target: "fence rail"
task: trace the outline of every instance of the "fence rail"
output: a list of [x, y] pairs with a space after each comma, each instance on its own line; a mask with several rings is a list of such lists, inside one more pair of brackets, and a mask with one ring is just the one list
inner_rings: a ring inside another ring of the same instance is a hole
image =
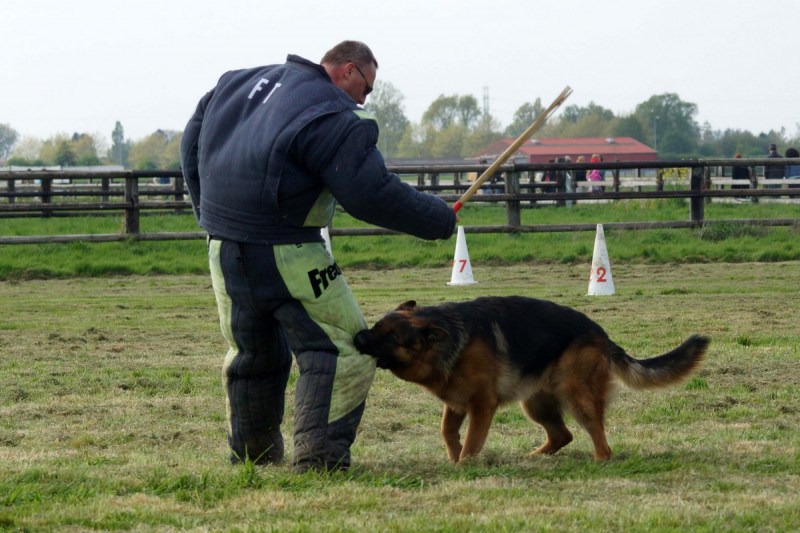
[[[620, 201], [632, 199], [682, 198], [689, 199], [689, 218], [678, 221], [607, 223], [606, 227], [624, 229], [684, 228], [716, 223], [705, 219], [704, 206], [714, 198], [780, 199], [800, 203], [800, 180], [763, 179], [763, 168], [800, 163], [800, 159], [718, 159], [679, 161], [534, 164], [508, 163], [499, 168], [495, 179], [470, 201], [476, 203], [505, 204], [507, 222], [503, 225], [466, 227], [467, 232], [478, 233], [593, 231], [595, 224], [522, 225], [521, 210], [542, 205], [569, 205], [583, 201]], [[83, 241], [90, 242], [107, 242], [125, 240], [185, 240], [205, 238], [205, 232], [141, 233], [140, 219], [147, 212], [186, 212], [191, 210], [180, 171], [157, 170], [153, 171], [72, 172], [68, 171], [0, 171], [0, 218], [78, 216], [117, 214], [123, 217], [123, 231], [112, 234], [0, 236], [0, 244], [26, 244]], [[489, 164], [417, 164], [413, 165], [389, 165], [389, 170], [398, 174], [418, 189], [438, 195], [451, 204]], [[725, 220], [726, 223], [776, 226], [800, 224], [799, 218]], [[382, 235], [396, 233], [382, 228], [335, 228], [330, 229], [331, 235]], [[573, 181], [575, 170], [603, 169], [610, 179], [602, 182]], [[733, 164], [750, 168], [750, 180], [734, 180], [725, 173]], [[544, 173], [552, 173], [554, 181], [543, 181]]]

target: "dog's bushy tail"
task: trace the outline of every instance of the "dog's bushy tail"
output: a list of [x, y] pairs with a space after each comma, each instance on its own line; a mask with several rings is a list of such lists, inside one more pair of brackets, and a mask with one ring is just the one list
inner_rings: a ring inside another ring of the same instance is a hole
[[662, 355], [648, 359], [638, 360], [631, 357], [623, 349], [612, 342], [612, 351], [611, 356], [613, 364], [614, 372], [626, 385], [634, 389], [642, 389], [662, 387], [677, 383], [689, 376], [702, 361], [710, 342], [709, 338], [694, 334], [678, 347], [671, 351]]

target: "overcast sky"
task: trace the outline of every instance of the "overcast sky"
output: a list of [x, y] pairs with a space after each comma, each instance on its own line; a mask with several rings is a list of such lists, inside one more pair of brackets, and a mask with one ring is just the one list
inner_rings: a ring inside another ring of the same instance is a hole
[[214, 85], [221, 72], [236, 68], [283, 62], [290, 52], [318, 62], [326, 50], [345, 38], [366, 41], [380, 62], [379, 79], [391, 82], [404, 96], [405, 115], [415, 123], [438, 95], [474, 95], [482, 107], [487, 88], [490, 112], [506, 126], [519, 106], [540, 97], [546, 107], [568, 84], [574, 91], [567, 104], [587, 105], [591, 101], [622, 115], [655, 94], [677, 93], [682, 100], [698, 105], [698, 123], [709, 122], [714, 129], [746, 129], [754, 133], [783, 128], [794, 136], [800, 122], [800, 72], [796, 57], [800, 4], [795, 0], [377, 0], [367, 1], [345, 0], [0, 0], [0, 123], [8, 124], [22, 135], [45, 139], [59, 133], [92, 133], [109, 140], [116, 121], [122, 122], [127, 139], [138, 140], [158, 129], [182, 130], [200, 97]]

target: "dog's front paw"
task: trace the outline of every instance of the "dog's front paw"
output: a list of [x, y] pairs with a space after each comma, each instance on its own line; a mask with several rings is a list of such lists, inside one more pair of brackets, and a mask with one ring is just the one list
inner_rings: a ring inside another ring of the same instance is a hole
[[447, 444], [447, 450], [448, 456], [451, 461], [455, 463], [459, 462], [461, 458], [461, 454], [462, 446], [460, 442], [453, 444]]
[[462, 454], [462, 455], [457, 462], [458, 466], [463, 466], [478, 463], [478, 454]]

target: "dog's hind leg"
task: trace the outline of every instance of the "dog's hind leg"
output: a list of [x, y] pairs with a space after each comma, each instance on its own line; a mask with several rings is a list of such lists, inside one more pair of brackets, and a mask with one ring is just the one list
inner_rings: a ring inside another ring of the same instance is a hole
[[571, 408], [572, 412], [576, 419], [586, 430], [589, 434], [593, 442], [594, 448], [594, 458], [597, 460], [606, 460], [610, 459], [612, 452], [606, 438], [603, 417], [604, 406], [595, 402], [577, 401], [572, 404]]
[[459, 461], [462, 449], [459, 431], [466, 417], [466, 412], [460, 413], [454, 410], [445, 403], [441, 426], [441, 431], [450, 460], [457, 463]]
[[573, 440], [573, 436], [566, 426], [562, 414], [562, 409], [559, 401], [554, 395], [544, 392], [538, 392], [521, 403], [524, 412], [534, 421], [541, 425], [546, 433], [546, 442], [530, 455], [545, 454], [554, 454]]
[[608, 460], [612, 453], [605, 436], [604, 414], [611, 388], [611, 370], [609, 358], [604, 350], [604, 346], [591, 343], [564, 352], [559, 363], [558, 395], [579, 424], [589, 433], [594, 445], [594, 459], [599, 460]]

